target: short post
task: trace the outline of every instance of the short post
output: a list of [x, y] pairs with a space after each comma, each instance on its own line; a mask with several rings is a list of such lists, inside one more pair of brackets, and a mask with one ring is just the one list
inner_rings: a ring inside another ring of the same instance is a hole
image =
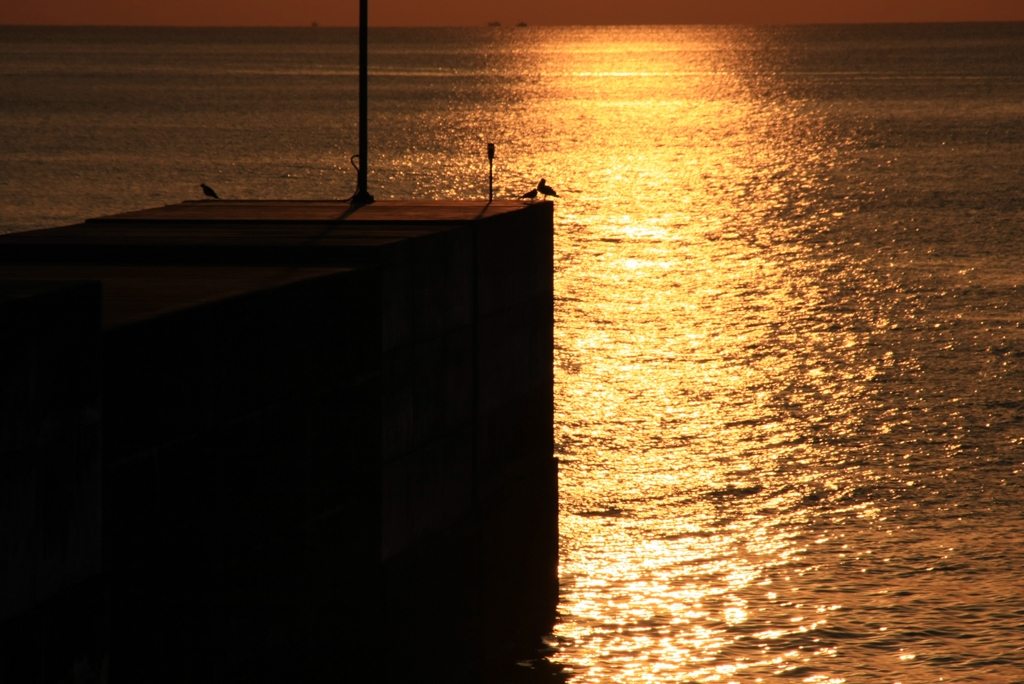
[[487, 143], [487, 150], [489, 162], [489, 202], [493, 202], [493, 164], [495, 156], [495, 143]]

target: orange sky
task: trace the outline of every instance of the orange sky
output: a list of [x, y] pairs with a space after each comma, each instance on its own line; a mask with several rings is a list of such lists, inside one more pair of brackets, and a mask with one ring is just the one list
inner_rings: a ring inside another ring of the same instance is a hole
[[[556, 24], [797, 23], [822, 23], [964, 21], [1024, 21], [1024, 0], [370, 0], [370, 23], [377, 26], [437, 26], [482, 25], [495, 19], [509, 25], [523, 20], [532, 25]], [[302, 26], [317, 20], [323, 26], [356, 25], [358, 0], [172, 0], [15, 0], [0, 2], [0, 24], [251, 26]]]

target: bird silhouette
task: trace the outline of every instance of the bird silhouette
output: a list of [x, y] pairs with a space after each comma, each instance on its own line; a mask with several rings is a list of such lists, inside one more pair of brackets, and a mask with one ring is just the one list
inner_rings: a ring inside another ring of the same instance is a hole
[[520, 196], [519, 199], [523, 199], [534, 200], [538, 197], [538, 189], [534, 188]]
[[212, 188], [208, 186], [204, 183], [201, 183], [200, 186], [202, 188], [204, 195], [213, 199], [220, 199], [216, 192]]
[[543, 177], [538, 184], [537, 189], [540, 193], [546, 197], [559, 197], [556, 191], [551, 186], [547, 185], [546, 181]]

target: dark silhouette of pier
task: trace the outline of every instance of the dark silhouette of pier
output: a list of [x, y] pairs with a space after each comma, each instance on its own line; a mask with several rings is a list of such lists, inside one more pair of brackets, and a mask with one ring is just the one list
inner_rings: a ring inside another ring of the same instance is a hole
[[557, 592], [557, 469], [552, 453], [553, 235], [551, 202], [378, 202], [355, 207], [340, 202], [196, 201], [89, 220], [83, 224], [0, 236], [0, 318], [6, 331], [0, 349], [3, 378], [4, 533], [8, 570], [0, 613], [0, 678], [4, 681], [148, 681], [487, 681], [506, 664], [527, 656], [553, 624]]

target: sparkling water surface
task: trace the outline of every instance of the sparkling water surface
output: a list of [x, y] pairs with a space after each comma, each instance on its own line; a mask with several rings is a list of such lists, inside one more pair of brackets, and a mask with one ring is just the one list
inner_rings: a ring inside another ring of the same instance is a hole
[[[1024, 334], [1024, 24], [770, 28], [682, 27], [374, 30], [371, 34], [371, 191], [379, 198], [485, 197], [488, 141], [497, 143], [496, 197], [518, 196], [544, 176], [561, 194], [556, 207], [556, 454], [561, 463], [561, 617], [543, 650], [572, 682], [1024, 682]], [[355, 31], [319, 29], [0, 29], [0, 231], [76, 222], [85, 217], [199, 198], [202, 180], [229, 198], [345, 198], [355, 189]]]

